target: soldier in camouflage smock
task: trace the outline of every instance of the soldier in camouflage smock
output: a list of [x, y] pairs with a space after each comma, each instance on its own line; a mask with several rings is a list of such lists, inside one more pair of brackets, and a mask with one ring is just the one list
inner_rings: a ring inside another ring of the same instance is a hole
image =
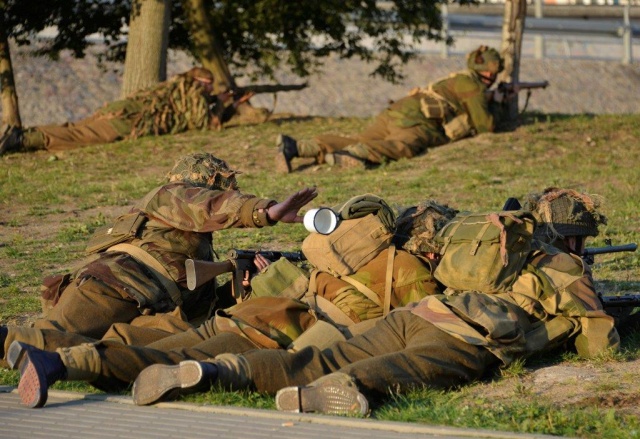
[[242, 97], [230, 105], [225, 104], [232, 96], [226, 92], [215, 96], [211, 95], [213, 84], [213, 74], [208, 70], [197, 66], [188, 71], [174, 77], [149, 89], [139, 91], [124, 99], [106, 104], [90, 117], [79, 122], [34, 127], [23, 131], [18, 128], [11, 128], [0, 141], [0, 155], [6, 152], [13, 151], [45, 149], [49, 151], [61, 151], [96, 144], [112, 143], [124, 139], [134, 139], [142, 136], [174, 134], [190, 130], [218, 129], [224, 121], [230, 117], [235, 107], [251, 96]]
[[276, 158], [277, 168], [282, 172], [292, 172], [291, 160], [296, 157], [314, 157], [318, 163], [347, 167], [363, 167], [367, 165], [377, 165], [386, 161], [410, 158], [423, 154], [428, 148], [437, 146], [469, 136], [494, 131], [495, 127], [494, 115], [495, 111], [491, 102], [493, 95], [486, 90], [495, 82], [498, 73], [503, 69], [503, 61], [495, 49], [482, 46], [467, 55], [468, 69], [437, 81], [424, 88], [416, 88], [405, 97], [393, 103], [376, 117], [375, 121], [363, 133], [350, 137], [326, 134], [315, 137], [312, 142], [299, 142], [289, 136], [281, 134], [277, 138], [278, 154]]
[[[323, 347], [352, 334], [354, 326], [342, 333], [325, 321], [304, 302], [286, 297], [256, 297], [219, 312], [199, 327], [161, 339], [144, 347], [127, 345], [106, 336], [100, 341], [76, 335], [50, 330], [39, 331], [32, 328], [0, 328], [0, 339], [6, 350], [14, 340], [48, 351], [56, 351], [51, 360], [64, 366], [66, 380], [84, 380], [101, 389], [112, 390], [126, 388], [143, 369], [154, 364], [176, 364], [187, 359], [204, 360], [225, 353], [240, 353], [255, 349], [300, 349], [306, 344]], [[438, 230], [454, 217], [457, 211], [428, 199], [419, 205], [405, 210], [398, 220], [394, 241], [398, 248], [394, 264], [391, 303], [393, 307], [402, 306], [428, 295], [440, 293], [441, 287], [432, 276], [433, 266], [430, 258], [435, 247], [433, 240]], [[344, 314], [343, 318], [350, 319], [357, 325], [383, 315], [382, 306], [358, 291], [350, 284], [335, 278], [333, 282], [323, 277], [318, 283], [318, 294], [333, 302]], [[353, 275], [383, 299], [387, 256], [386, 250], [383, 259], [376, 258]], [[117, 332], [112, 329], [109, 335], [118, 338]], [[315, 335], [308, 339], [308, 333], [313, 331]]]
[[[559, 346], [573, 346], [581, 357], [591, 357], [619, 348], [619, 337], [612, 318], [603, 311], [588, 271], [579, 257], [539, 242], [539, 249], [531, 252], [526, 265], [510, 291], [502, 294], [486, 294], [475, 291], [446, 291], [444, 295], [427, 296], [419, 302], [392, 312], [372, 329], [345, 342], [339, 342], [324, 350], [308, 347], [296, 353], [269, 350], [253, 351], [238, 355], [225, 354], [204, 362], [186, 361], [177, 366], [154, 366], [142, 372], [134, 384], [134, 403], [149, 404], [178, 389], [183, 392], [214, 382], [235, 389], [250, 388], [276, 394], [276, 403], [281, 410], [339, 413], [365, 413], [369, 403], [395, 390], [406, 390], [416, 386], [447, 388], [464, 384], [480, 378], [489, 370], [501, 364], [507, 365], [517, 358], [543, 353]], [[583, 216], [574, 213], [590, 211], [577, 200], [571, 200], [573, 207], [566, 218], [559, 217], [567, 210], [551, 208], [554, 222], [583, 226]], [[600, 216], [593, 216], [587, 227], [597, 226]], [[184, 379], [177, 378], [177, 367]]]
[[191, 292], [186, 285], [185, 260], [189, 258], [213, 261], [212, 232], [229, 228], [274, 226], [279, 221], [289, 223], [303, 221], [297, 211], [318, 195], [315, 188], [304, 188], [280, 203], [240, 192], [237, 187], [236, 174], [225, 162], [208, 153], [197, 153], [181, 157], [168, 175], [169, 182], [151, 191], [125, 217], [132, 215], [143, 219], [129, 237], [124, 235], [123, 242], [111, 242], [115, 225], [106, 233], [97, 232], [92, 241], [107, 240], [97, 259], [87, 264], [74, 273], [70, 282], [55, 299], [58, 303], [49, 310], [45, 318], [36, 321], [35, 328], [60, 330], [100, 339], [112, 324], [120, 322], [128, 323], [144, 315], [174, 312], [183, 320], [189, 320], [206, 312], [213, 299], [212, 284], [208, 283]]

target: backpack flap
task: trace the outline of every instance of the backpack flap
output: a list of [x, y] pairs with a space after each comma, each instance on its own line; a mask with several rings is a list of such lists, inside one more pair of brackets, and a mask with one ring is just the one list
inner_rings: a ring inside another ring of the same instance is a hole
[[535, 219], [529, 211], [475, 213], [460, 213], [437, 234], [436, 239], [442, 246], [441, 253], [442, 257], [434, 273], [435, 278], [448, 287], [458, 290], [473, 290], [485, 293], [507, 292], [515, 281], [531, 250]]

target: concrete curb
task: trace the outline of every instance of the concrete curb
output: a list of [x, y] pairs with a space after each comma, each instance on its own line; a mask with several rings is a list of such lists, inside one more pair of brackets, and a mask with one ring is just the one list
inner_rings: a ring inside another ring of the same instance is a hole
[[[532, 434], [524, 434], [487, 430], [480, 430], [443, 426], [436, 426], [388, 421], [380, 421], [373, 419], [357, 419], [334, 416], [278, 412], [273, 410], [244, 408], [227, 406], [200, 405], [191, 403], [177, 402], [165, 402], [152, 406], [159, 409], [175, 409], [204, 414], [221, 414], [255, 419], [259, 418], [275, 420], [281, 420], [284, 425], [290, 423], [303, 423], [323, 425], [348, 429], [371, 430], [408, 434], [422, 434], [445, 438], [451, 437], [464, 438], [511, 439], [511, 438], [534, 439], [554, 438], [555, 436]], [[51, 390], [48, 396], [69, 401], [98, 401], [125, 405], [135, 407], [131, 397], [109, 394], [90, 394], [65, 391]], [[10, 393], [17, 394], [17, 388], [9, 386], [0, 386], [0, 393]]]

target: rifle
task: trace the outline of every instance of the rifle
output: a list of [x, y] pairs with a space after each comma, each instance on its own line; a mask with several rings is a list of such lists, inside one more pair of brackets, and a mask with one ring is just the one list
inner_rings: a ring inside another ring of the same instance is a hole
[[549, 84], [549, 82], [545, 80], [546, 81], [534, 82], [500, 82], [497, 87], [499, 91], [505, 94], [518, 92], [522, 90], [527, 90], [528, 93], [532, 93], [529, 91], [533, 89], [546, 88]]
[[600, 247], [585, 248], [585, 249], [581, 256], [587, 265], [592, 265], [594, 262], [594, 255], [604, 254], [608, 253], [625, 252], [635, 252], [637, 249], [637, 243], [631, 243], [623, 245], [613, 246], [611, 244], [611, 240], [605, 240], [606, 246]]
[[614, 318], [616, 327], [620, 328], [629, 324], [638, 322], [637, 316], [640, 315], [640, 312], [634, 312], [635, 308], [640, 307], [640, 294], [626, 294], [618, 296], [609, 295], [605, 296], [598, 292], [598, 297], [602, 304], [603, 308], [607, 314]]
[[[527, 90], [526, 100], [523, 108], [520, 113], [524, 113], [528, 105], [531, 94], [533, 89], [542, 89], [546, 88], [549, 84], [549, 82], [545, 80], [546, 81], [534, 82], [505, 82], [503, 81], [498, 84], [497, 89], [499, 92], [503, 93], [506, 98], [513, 94], [523, 90]], [[502, 102], [506, 102], [506, 100]]]
[[187, 280], [187, 287], [192, 291], [220, 274], [232, 272], [232, 292], [235, 299], [240, 302], [244, 299], [244, 295], [245, 290], [243, 282], [249, 279], [258, 271], [253, 261], [257, 253], [273, 262], [283, 257], [294, 262], [298, 262], [306, 260], [306, 258], [301, 251], [292, 252], [254, 250], [231, 249], [228, 254], [228, 260], [219, 262], [215, 262], [189, 259], [185, 261], [185, 265]]

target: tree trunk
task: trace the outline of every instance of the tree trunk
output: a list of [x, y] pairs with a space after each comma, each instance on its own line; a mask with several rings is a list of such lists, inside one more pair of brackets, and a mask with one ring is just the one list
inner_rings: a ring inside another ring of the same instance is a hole
[[[526, 0], [506, 0], [505, 5], [503, 22], [501, 55], [504, 57], [505, 67], [499, 76], [498, 81], [510, 83], [518, 83], [519, 77], [521, 51], [526, 14]], [[510, 98], [506, 103], [507, 107], [506, 115], [507, 123], [515, 124], [518, 117], [518, 97], [516, 93], [511, 100]]]
[[10, 53], [10, 49], [8, 39], [4, 27], [0, 27], [0, 87], [2, 99], [2, 124], [22, 127], [17, 94], [15, 87], [14, 76]]
[[170, 0], [136, 0], [132, 5], [132, 11], [130, 20], [121, 96], [125, 97], [134, 92], [149, 87], [166, 80], [166, 74], [168, 39], [170, 19]]
[[228, 89], [235, 89], [236, 85], [233, 77], [224, 58], [221, 47], [214, 34], [207, 8], [203, 0], [183, 0], [182, 2], [189, 31], [196, 56], [204, 67], [210, 70], [213, 74], [215, 79], [214, 88], [215, 93]]

